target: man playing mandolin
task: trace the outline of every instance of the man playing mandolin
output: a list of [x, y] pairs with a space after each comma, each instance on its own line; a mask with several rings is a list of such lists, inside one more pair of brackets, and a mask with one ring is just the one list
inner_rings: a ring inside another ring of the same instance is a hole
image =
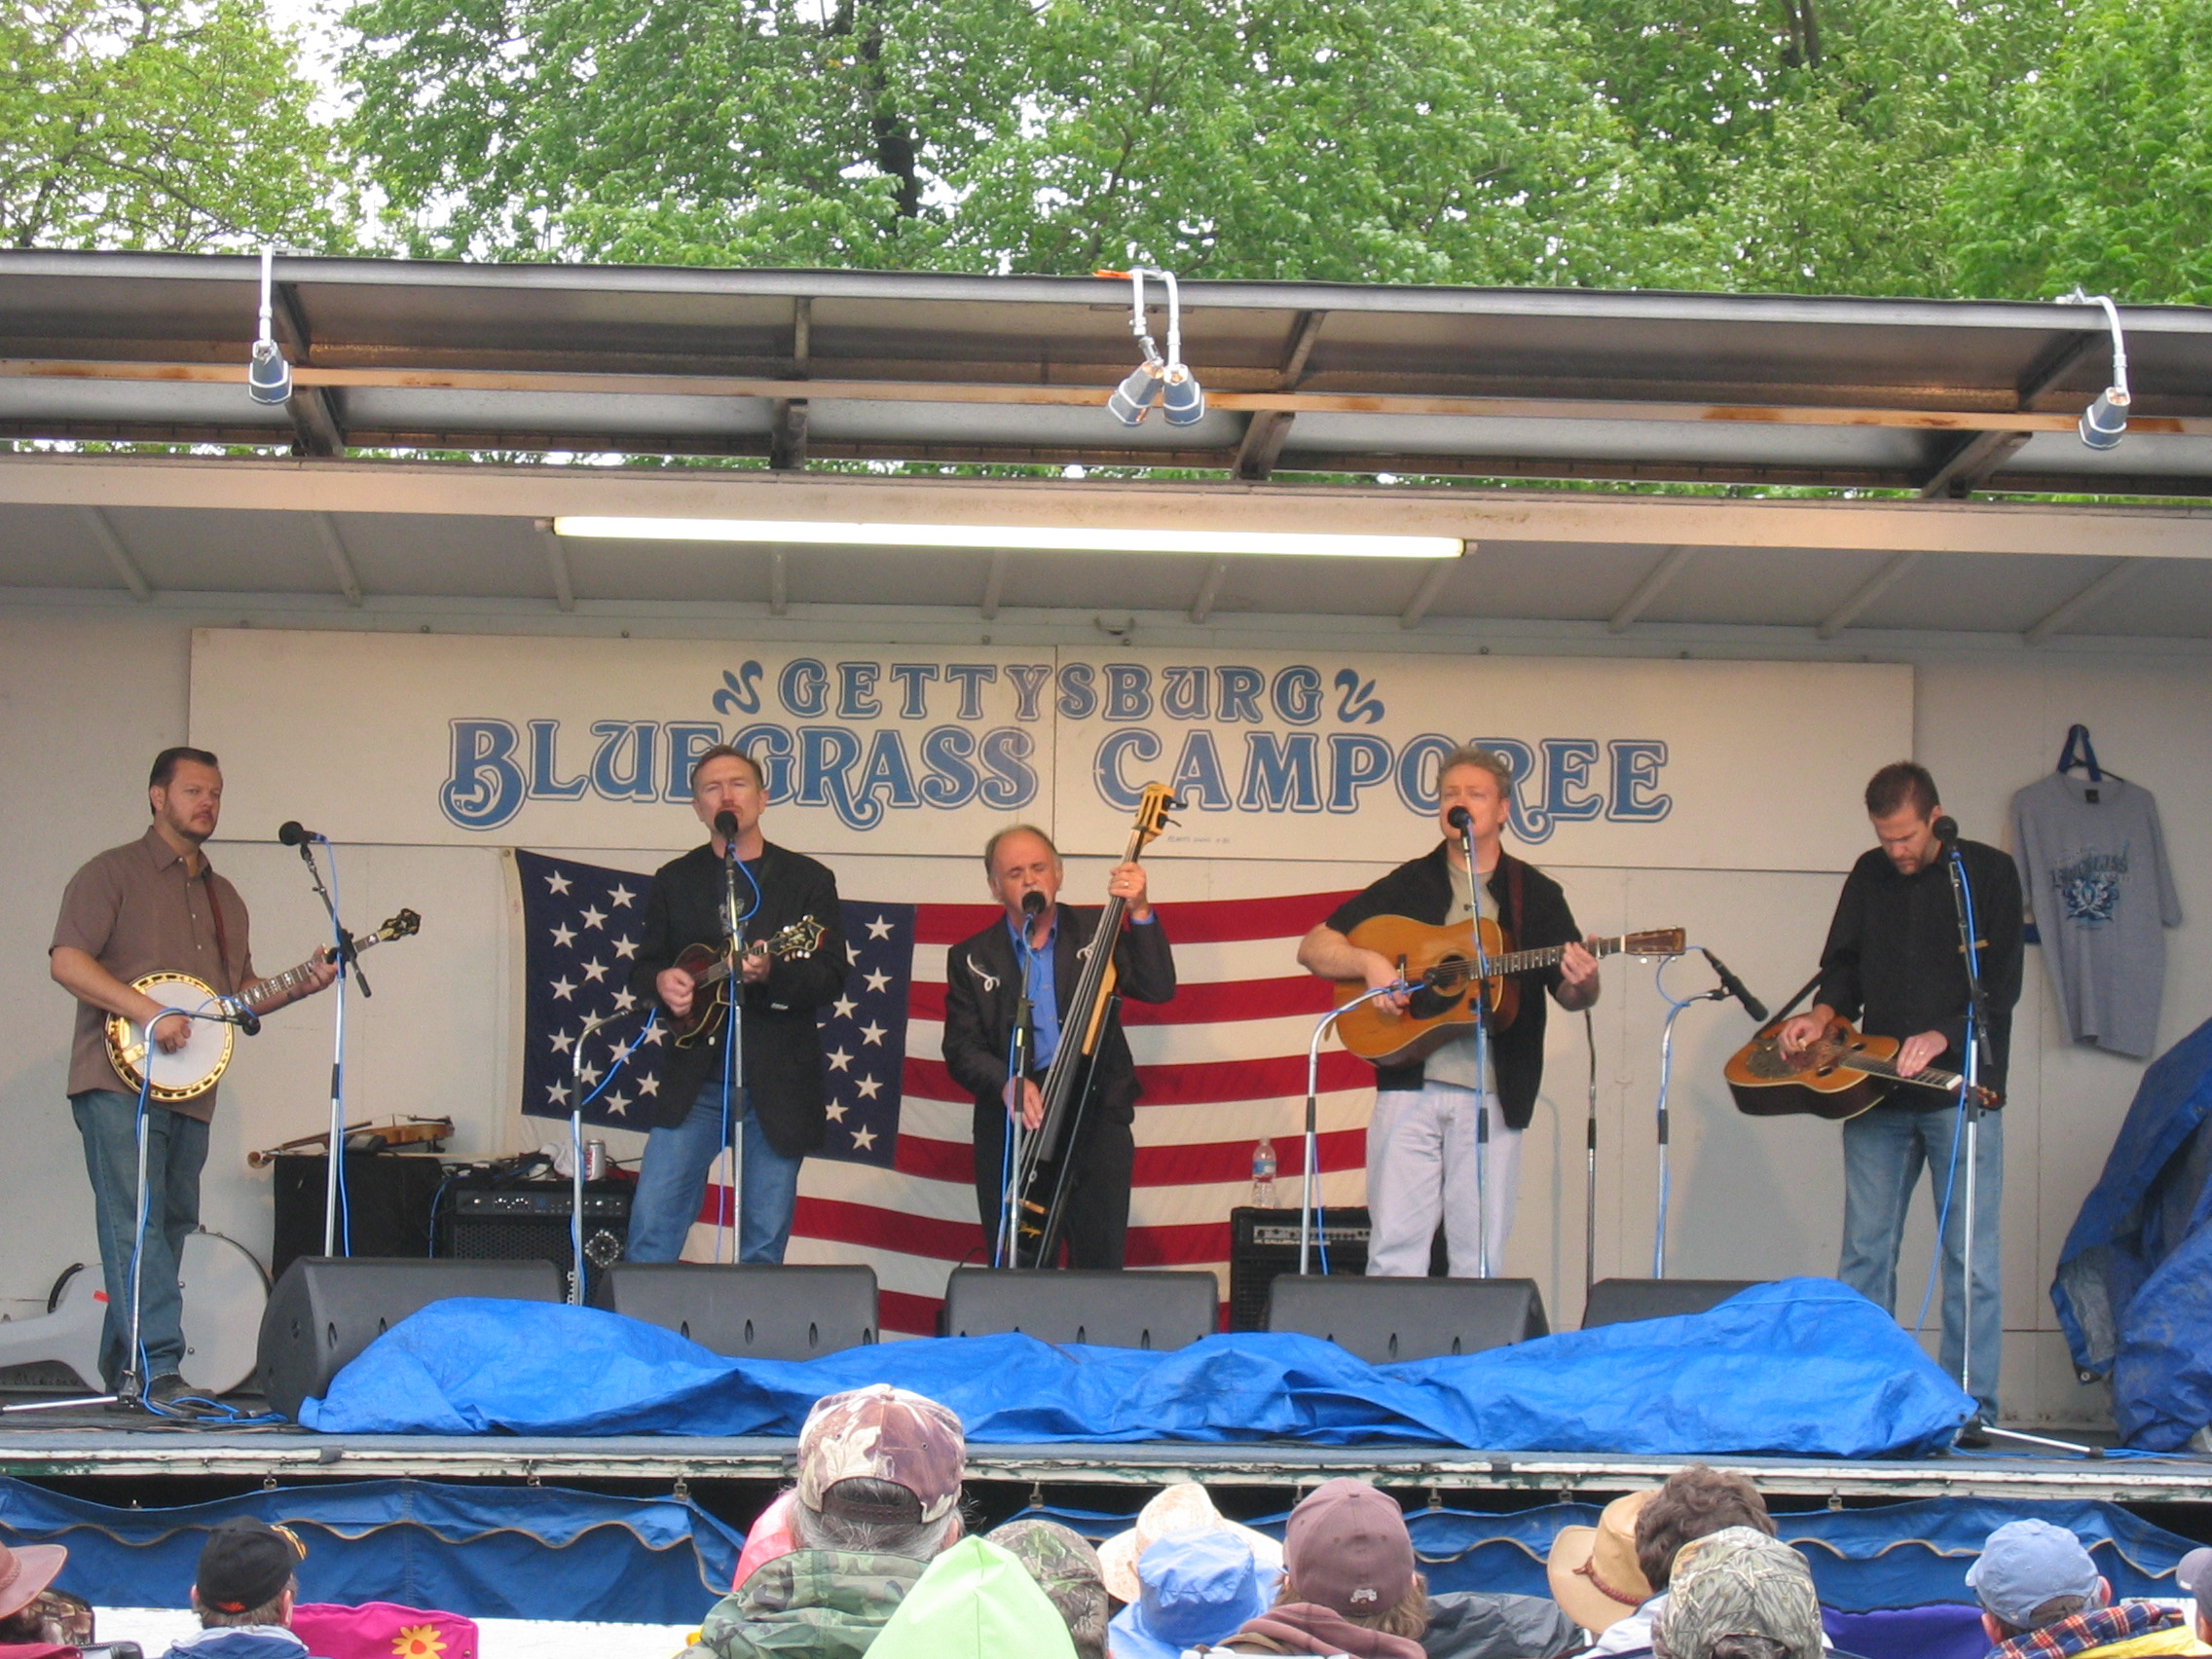
[[[176, 746], [157, 756], [147, 785], [153, 823], [141, 838], [99, 854], [79, 869], [66, 890], [50, 949], [50, 975], [78, 1000], [67, 1090], [85, 1147], [107, 1298], [98, 1364], [109, 1388], [126, 1373], [138, 1191], [136, 1120], [140, 1088], [118, 1072], [103, 1036], [108, 1014], [143, 1024], [163, 1008], [131, 982], [161, 973], [190, 975], [225, 997], [245, 996], [261, 1013], [327, 987], [337, 973], [326, 959], [304, 965], [290, 996], [253, 996], [265, 982], [252, 972], [246, 909], [234, 885], [213, 870], [203, 849], [219, 823], [223, 782], [215, 755]], [[146, 1228], [140, 1264], [140, 1335], [146, 1401], [167, 1410], [192, 1392], [177, 1372], [185, 1352], [177, 1265], [185, 1238], [199, 1224], [199, 1191], [217, 1090], [211, 1086], [184, 1099], [147, 1099]], [[172, 1054], [190, 1040], [193, 1021], [173, 1013], [154, 1024], [153, 1045]]]
[[[1377, 1101], [1367, 1133], [1367, 1180], [1372, 1228], [1367, 1272], [1414, 1277], [1427, 1272], [1431, 1241], [1441, 1212], [1455, 1277], [1478, 1272], [1476, 1171], [1478, 1111], [1488, 1112], [1488, 1152], [1484, 1176], [1489, 1266], [1498, 1267], [1514, 1217], [1522, 1138], [1541, 1085], [1546, 1005], [1534, 994], [1491, 1038], [1492, 1094], [1481, 1096], [1473, 1020], [1438, 1025], [1425, 1054], [1386, 1056], [1376, 1063]], [[1440, 844], [1347, 901], [1302, 940], [1297, 959], [1314, 975], [1379, 989], [1402, 978], [1399, 962], [1347, 938], [1373, 917], [1404, 917], [1427, 926], [1465, 925], [1470, 916], [1466, 859], [1454, 813], [1464, 809], [1486, 893], [1482, 914], [1501, 925], [1508, 948], [1558, 947], [1555, 959], [1535, 971], [1539, 983], [1568, 1011], [1588, 1009], [1600, 996], [1599, 970], [1557, 882], [1502, 850], [1501, 836], [1510, 815], [1511, 771], [1503, 759], [1488, 751], [1464, 747], [1443, 757], [1438, 776]], [[1408, 1014], [1410, 998], [1402, 992], [1379, 1000], [1392, 1015]], [[1458, 994], [1456, 1005], [1471, 1010], [1472, 995]]]
[[[629, 988], [663, 1011], [661, 1024], [651, 1035], [668, 1052], [631, 1216], [626, 1255], [640, 1262], [675, 1262], [700, 1210], [711, 1166], [733, 1137], [740, 1142], [738, 1257], [746, 1263], [781, 1264], [791, 1230], [802, 1159], [825, 1144], [828, 1123], [827, 1086], [816, 1010], [840, 996], [848, 970], [839, 901], [832, 872], [813, 859], [765, 841], [759, 823], [768, 803], [763, 771], [753, 757], [725, 745], [702, 754], [692, 771], [692, 808], [711, 839], [655, 871]], [[726, 975], [725, 857], [734, 848], [737, 908], [748, 947], [739, 959], [734, 991]], [[784, 959], [762, 944], [809, 918], [821, 926], [813, 947]], [[678, 963], [695, 943], [717, 967], [702, 976]], [[729, 1049], [726, 999], [738, 1007], [742, 1040], [736, 1054]]]
[[[1880, 769], [1867, 784], [1864, 802], [1880, 846], [1862, 855], [1844, 883], [1827, 939], [1816, 1006], [1785, 1022], [1776, 1033], [1785, 1056], [1825, 1038], [1833, 1021], [1861, 1015], [1864, 1033], [1900, 1040], [1895, 1071], [1907, 1081], [1936, 1064], [1961, 1069], [1968, 994], [1955, 903], [1936, 825], [1942, 815], [1933, 776], [1916, 762], [1897, 762]], [[1955, 1094], [1906, 1087], [1844, 1124], [1845, 1216], [1839, 1278], [1886, 1309], [1895, 1310], [1897, 1263], [1909, 1201], [1924, 1163], [1934, 1170], [1934, 1199], [1940, 1215], [1960, 1115]], [[1980, 933], [1980, 972], [1989, 1016], [1988, 1069], [1978, 1084], [2003, 1096], [2012, 1011], [2021, 987], [2022, 891], [2014, 860], [1995, 847], [1960, 840]], [[2002, 1113], [1981, 1120], [1976, 1169], [1972, 1386], [1984, 1419], [1995, 1414], [2002, 1336], [1999, 1284], [2003, 1158]], [[1964, 1181], [1952, 1198], [1945, 1228], [1941, 1365], [1956, 1377], [1961, 1371], [1965, 1331], [1963, 1302]]]

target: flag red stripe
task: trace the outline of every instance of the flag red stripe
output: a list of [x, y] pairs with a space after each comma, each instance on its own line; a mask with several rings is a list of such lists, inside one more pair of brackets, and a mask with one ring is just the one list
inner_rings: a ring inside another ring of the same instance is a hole
[[919, 1296], [907, 1293], [878, 1290], [878, 1322], [882, 1329], [917, 1336], [933, 1336], [937, 1334], [939, 1313], [943, 1305], [942, 1299]]
[[980, 1221], [951, 1222], [903, 1214], [872, 1205], [800, 1196], [795, 1205], [793, 1231], [802, 1235], [914, 1255], [939, 1258], [950, 1264], [982, 1259], [984, 1240]]
[[[1135, 1156], [1133, 1183], [1137, 1188], [1243, 1182], [1250, 1179], [1254, 1141], [1239, 1139], [1231, 1141], [1138, 1147]], [[966, 1186], [974, 1181], [972, 1143], [926, 1138], [909, 1131], [899, 1136], [895, 1166], [900, 1174]], [[1321, 1170], [1332, 1171], [1362, 1167], [1365, 1154], [1365, 1129], [1342, 1129], [1318, 1134]], [[1278, 1181], [1295, 1180], [1303, 1174], [1303, 1137], [1287, 1136], [1276, 1140]]]
[[[1161, 899], [1161, 911], [1167, 919], [1172, 940], [1195, 943], [1230, 942], [1252, 940], [1300, 937], [1328, 916], [1351, 894], [1349, 890], [1265, 898], [1178, 902]], [[997, 905], [926, 903], [916, 906], [916, 941], [923, 944], [949, 945], [962, 941], [1005, 914]], [[1090, 902], [1071, 893], [1071, 901]]]
[[[1305, 1096], [1308, 1080], [1307, 1056], [1301, 1054], [1174, 1065], [1138, 1066], [1146, 1105], [1214, 1104], [1247, 1100]], [[943, 1061], [907, 1055], [901, 1080], [904, 1095], [955, 1103], [974, 1098], [953, 1081]], [[1373, 1068], [1358, 1056], [1338, 1050], [1320, 1056], [1319, 1088], [1326, 1092], [1373, 1086]]]
[[[1152, 1026], [1248, 1020], [1326, 1012], [1333, 1005], [1332, 984], [1309, 976], [1300, 975], [1261, 979], [1207, 981], [1181, 984], [1172, 1002], [1157, 1005], [1124, 1000], [1121, 1016], [1126, 1024]], [[913, 1019], [941, 1021], [945, 1015], [946, 987], [940, 982], [916, 980], [909, 990], [909, 1014]]]

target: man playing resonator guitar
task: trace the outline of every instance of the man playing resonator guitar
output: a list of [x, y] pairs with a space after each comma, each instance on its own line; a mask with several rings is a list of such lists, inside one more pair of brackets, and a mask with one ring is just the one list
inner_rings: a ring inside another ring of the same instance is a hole
[[[111, 1014], [143, 1024], [163, 1008], [131, 983], [154, 974], [185, 974], [262, 1012], [325, 988], [337, 975], [327, 958], [303, 964], [290, 994], [269, 998], [251, 965], [246, 907], [233, 885], [213, 870], [203, 849], [219, 822], [223, 781], [214, 754], [178, 746], [157, 756], [147, 785], [153, 824], [141, 838], [99, 854], [79, 869], [67, 888], [50, 949], [51, 976], [78, 1000], [67, 1089], [85, 1148], [108, 1297], [98, 1364], [110, 1388], [127, 1368], [130, 1272], [137, 1213], [136, 1115], [140, 1088], [118, 1073], [103, 1031]], [[199, 1221], [199, 1189], [216, 1093], [213, 1086], [187, 1097], [147, 1100], [146, 1229], [141, 1263], [141, 1334], [147, 1400], [165, 1408], [189, 1391], [177, 1372], [184, 1354], [177, 1265], [182, 1244]], [[173, 1013], [154, 1023], [154, 1046], [172, 1053], [189, 1042], [193, 1020]]]
[[[1489, 1265], [1499, 1266], [1516, 1203], [1521, 1138], [1541, 1087], [1545, 1008], [1542, 995], [1529, 995], [1509, 1024], [1493, 1015], [1491, 1097], [1480, 1096], [1473, 1022], [1439, 1024], [1425, 1051], [1390, 1053], [1377, 1059], [1377, 1100], [1367, 1136], [1368, 1195], [1372, 1225], [1368, 1273], [1416, 1277], [1428, 1272], [1430, 1242], [1441, 1210], [1455, 1277], [1477, 1273], [1476, 1201], [1477, 1110], [1489, 1113], [1485, 1187]], [[1511, 773], [1503, 760], [1488, 752], [1464, 747], [1444, 757], [1438, 773], [1440, 844], [1348, 900], [1302, 940], [1298, 961], [1315, 976], [1380, 988], [1401, 979], [1404, 965], [1350, 939], [1369, 920], [1395, 914], [1431, 927], [1469, 919], [1466, 863], [1454, 812], [1464, 809], [1485, 889], [1484, 919], [1499, 921], [1514, 946], [1538, 948], [1552, 960], [1534, 972], [1563, 1008], [1577, 1012], [1597, 1002], [1600, 975], [1558, 883], [1503, 851], [1500, 837], [1510, 815]], [[1401, 993], [1380, 1001], [1393, 1014], [1407, 1014], [1409, 998]]]

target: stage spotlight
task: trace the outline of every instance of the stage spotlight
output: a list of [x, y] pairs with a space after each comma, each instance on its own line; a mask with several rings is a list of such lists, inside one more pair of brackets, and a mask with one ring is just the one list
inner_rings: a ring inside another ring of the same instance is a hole
[[[1127, 271], [1098, 270], [1094, 275], [1109, 279], [1132, 281], [1131, 332], [1141, 345], [1145, 361], [1111, 393], [1106, 407], [1117, 421], [1134, 427], [1157, 400], [1168, 424], [1180, 426], [1196, 424], [1205, 413], [1204, 391], [1181, 357], [1179, 290], [1173, 274], [1152, 268], [1137, 267]], [[1168, 301], [1167, 346], [1164, 357], [1147, 330], [1144, 301], [1144, 280], [1149, 275], [1164, 283]]]
[[2125, 434], [2131, 398], [2127, 384], [2126, 359], [2123, 334], [2115, 304], [2108, 295], [2089, 296], [2080, 289], [2060, 299], [2063, 304], [2101, 306], [2106, 313], [2114, 345], [2111, 383], [2083, 414], [2077, 425], [2080, 438], [2085, 447], [2100, 452], [2117, 448]]
[[291, 371], [273, 333], [273, 250], [265, 247], [261, 255], [261, 292], [259, 317], [260, 334], [252, 349], [248, 384], [249, 394], [257, 402], [268, 405], [282, 405], [291, 395]]

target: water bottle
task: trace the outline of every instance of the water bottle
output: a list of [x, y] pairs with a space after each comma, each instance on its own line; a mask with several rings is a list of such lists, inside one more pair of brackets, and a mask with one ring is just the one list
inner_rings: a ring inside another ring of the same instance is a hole
[[1252, 1161], [1251, 1206], [1257, 1208], [1272, 1208], [1275, 1206], [1274, 1182], [1277, 1161], [1272, 1138], [1262, 1138], [1255, 1147]]

